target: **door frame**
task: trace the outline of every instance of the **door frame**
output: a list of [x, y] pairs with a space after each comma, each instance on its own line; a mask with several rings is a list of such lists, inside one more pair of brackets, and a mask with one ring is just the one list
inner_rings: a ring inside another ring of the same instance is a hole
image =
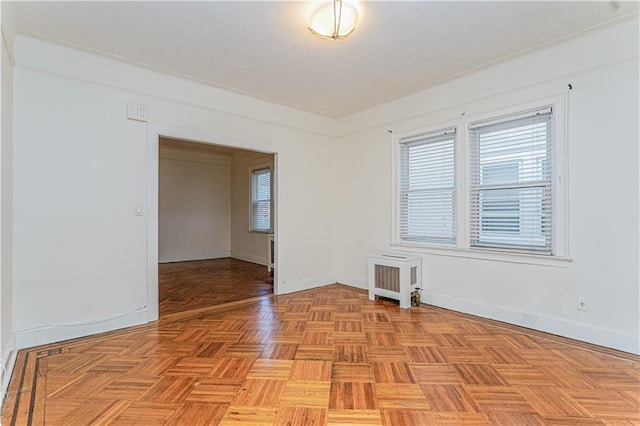
[[273, 281], [273, 294], [279, 294], [279, 271], [282, 267], [279, 251], [280, 243], [278, 235], [279, 224], [278, 205], [280, 152], [279, 147], [273, 144], [224, 136], [213, 135], [194, 131], [149, 123], [147, 134], [147, 192], [146, 197], [147, 227], [147, 322], [156, 321], [159, 317], [159, 297], [158, 286], [159, 210], [158, 198], [159, 188], [159, 138], [164, 137], [213, 145], [219, 145], [228, 147], [245, 149], [274, 155], [274, 168], [272, 172], [273, 184], [272, 188], [273, 224], [273, 233], [275, 237], [274, 257], [275, 265]]

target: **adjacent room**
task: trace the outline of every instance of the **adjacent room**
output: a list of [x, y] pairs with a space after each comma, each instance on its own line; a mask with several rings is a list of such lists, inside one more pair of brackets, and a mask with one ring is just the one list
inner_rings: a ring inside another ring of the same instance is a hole
[[158, 256], [159, 316], [261, 296], [273, 293], [273, 268], [271, 244], [275, 241], [271, 226], [274, 202], [272, 195], [273, 155], [258, 152], [181, 140], [160, 138], [158, 180]]
[[128, 424], [426, 425], [431, 424], [636, 424], [640, 420], [640, 3], [633, 1], [308, 1], [89, 2], [2, 1], [2, 92], [0, 162], [0, 423], [10, 425]]

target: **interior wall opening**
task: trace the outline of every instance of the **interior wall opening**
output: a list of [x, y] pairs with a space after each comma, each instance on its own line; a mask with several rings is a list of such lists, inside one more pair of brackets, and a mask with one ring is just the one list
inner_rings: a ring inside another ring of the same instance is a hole
[[273, 294], [274, 252], [274, 211], [276, 205], [273, 188], [275, 159], [273, 154], [160, 136], [158, 158], [158, 306], [160, 318], [176, 313]]

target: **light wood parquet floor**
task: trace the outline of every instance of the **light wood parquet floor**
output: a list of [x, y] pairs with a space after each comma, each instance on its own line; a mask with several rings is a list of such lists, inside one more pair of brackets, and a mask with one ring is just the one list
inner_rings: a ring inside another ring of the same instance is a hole
[[242, 424], [287, 425], [427, 425], [431, 424], [572, 425], [640, 425], [640, 357], [426, 305], [402, 311], [394, 301], [368, 301], [366, 292], [337, 284], [290, 295], [264, 296], [164, 316], [156, 323], [21, 351], [4, 405], [4, 425], [109, 425], [113, 424], [230, 425]]

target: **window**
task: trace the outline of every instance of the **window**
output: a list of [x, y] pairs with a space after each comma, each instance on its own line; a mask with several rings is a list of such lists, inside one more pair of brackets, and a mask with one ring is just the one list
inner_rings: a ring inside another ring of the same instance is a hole
[[448, 243], [455, 243], [455, 197], [455, 129], [405, 139], [400, 141], [400, 239], [407, 241], [414, 241]]
[[271, 230], [271, 172], [269, 168], [254, 170], [251, 173], [251, 231], [268, 232]]
[[470, 126], [471, 165], [470, 170], [470, 246], [528, 251], [544, 254], [552, 254], [551, 222], [552, 204], [552, 181], [549, 166], [552, 152], [551, 109], [528, 113], [523, 116], [485, 124], [481, 123]]
[[393, 247], [404, 251], [512, 262], [559, 266], [568, 261], [567, 187], [566, 171], [564, 95], [555, 95], [544, 99], [472, 116], [461, 115], [440, 126], [441, 130], [426, 128], [394, 135], [394, 204]]

